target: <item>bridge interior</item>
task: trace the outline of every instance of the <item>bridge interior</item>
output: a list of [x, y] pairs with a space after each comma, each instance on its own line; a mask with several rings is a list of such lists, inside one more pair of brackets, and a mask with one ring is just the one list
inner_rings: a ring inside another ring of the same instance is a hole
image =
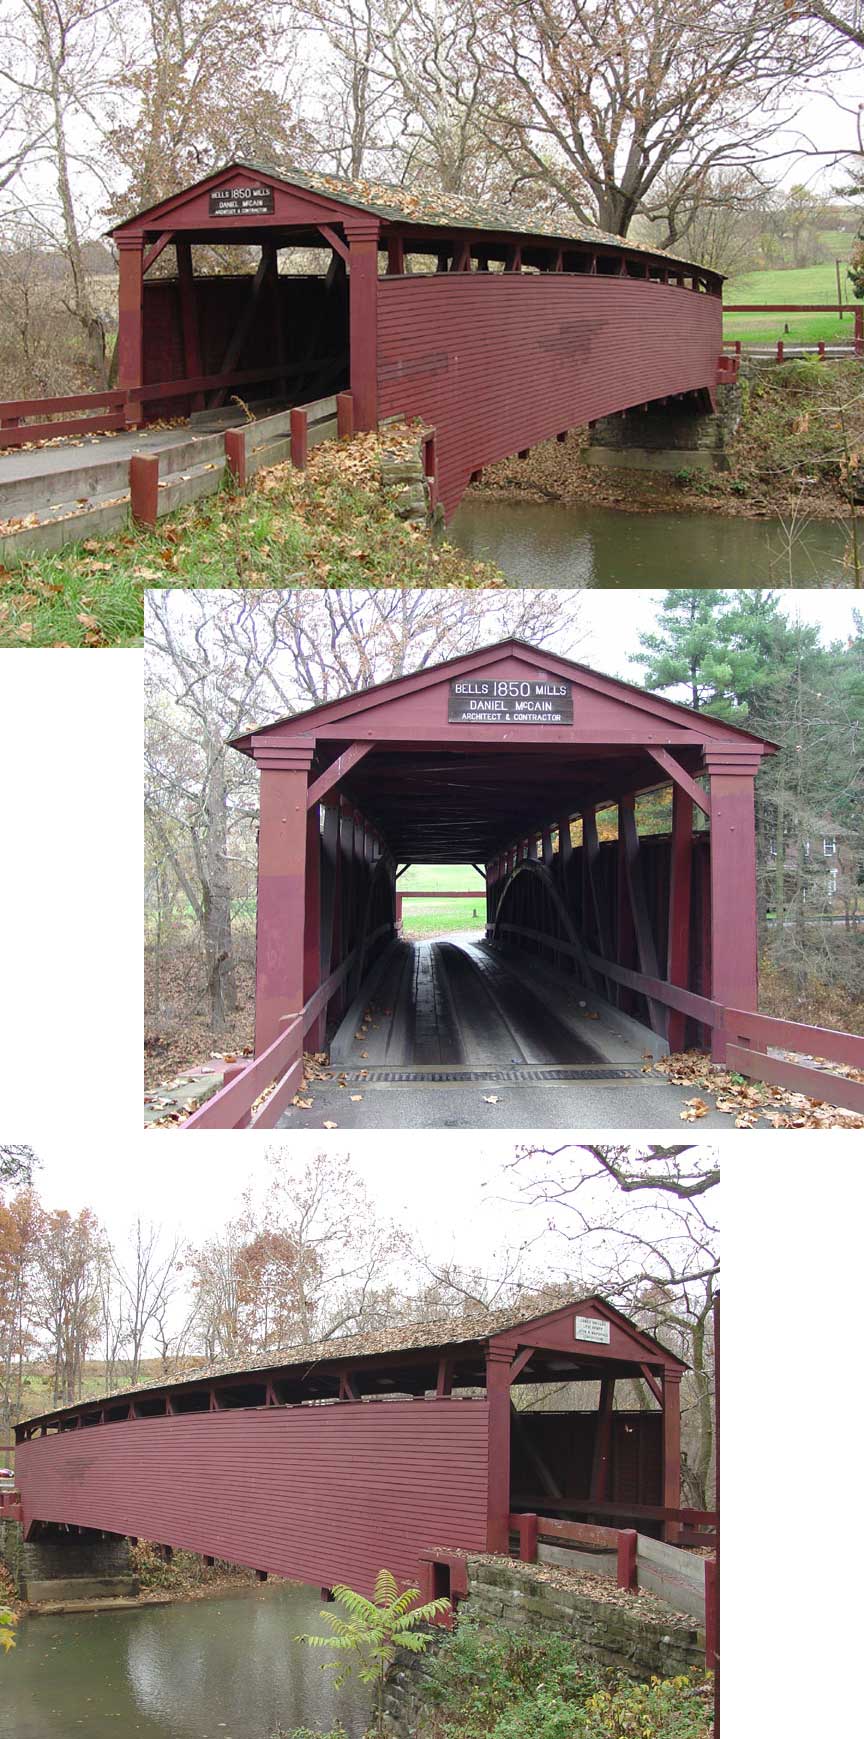
[[[344, 779], [343, 800], [373, 828], [394, 879], [400, 866], [445, 863], [485, 866], [487, 919], [477, 935], [430, 941], [395, 941], [382, 949], [347, 1010], [335, 1003], [328, 1035], [331, 1061], [372, 1070], [390, 1066], [464, 1069], [493, 1064], [592, 1070], [610, 1065], [639, 1067], [646, 1048], [658, 1055], [667, 1048], [666, 1024], [639, 994], [603, 978], [589, 963], [589, 954], [615, 957], [623, 967], [639, 965], [637, 922], [649, 923], [657, 960], [665, 959], [669, 927], [670, 835], [646, 839], [636, 831], [635, 808], [628, 810], [620, 840], [597, 838], [597, 812], [610, 809], [611, 831], [618, 827], [617, 801], [657, 784], [657, 764], [637, 749], [551, 746], [536, 742], [504, 753], [463, 746], [426, 752], [413, 745], [377, 747]], [[698, 867], [690, 890], [694, 958], [701, 957], [707, 911], [707, 837], [697, 832], [692, 837]], [[625, 859], [623, 829], [632, 822], [637, 853]], [[697, 771], [698, 751], [689, 758]]]

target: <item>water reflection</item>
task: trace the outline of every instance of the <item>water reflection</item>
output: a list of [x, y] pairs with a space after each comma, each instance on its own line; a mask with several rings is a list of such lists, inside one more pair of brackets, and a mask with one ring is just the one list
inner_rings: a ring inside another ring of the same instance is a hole
[[447, 535], [474, 560], [492, 560], [513, 583], [540, 587], [603, 586], [608, 587], [752, 585], [795, 586], [851, 585], [851, 571], [843, 565], [848, 542], [847, 528], [840, 522], [812, 520], [790, 536], [781, 523], [692, 514], [640, 514], [559, 503], [510, 502], [468, 495], [455, 513]]
[[119, 1612], [26, 1620], [20, 1629], [18, 1646], [3, 1664], [0, 1735], [16, 1739], [67, 1739], [81, 1731], [90, 1739], [124, 1739], [127, 1734], [143, 1739], [269, 1739], [274, 1732], [304, 1725], [326, 1731], [340, 1718], [350, 1739], [360, 1739], [366, 1723], [366, 1695], [357, 1687], [334, 1688], [333, 1674], [321, 1671], [322, 1656], [293, 1641], [296, 1633], [324, 1630], [317, 1590], [274, 1585], [240, 1591], [225, 1598]]

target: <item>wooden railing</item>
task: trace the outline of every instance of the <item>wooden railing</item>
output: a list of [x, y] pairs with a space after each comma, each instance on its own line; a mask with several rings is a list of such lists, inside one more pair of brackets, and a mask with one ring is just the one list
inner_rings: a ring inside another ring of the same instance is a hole
[[864, 1037], [837, 1030], [820, 1028], [757, 1013], [724, 1007], [711, 999], [608, 960], [588, 950], [582, 950], [561, 938], [524, 926], [499, 921], [495, 931], [538, 942], [554, 952], [587, 962], [593, 971], [611, 983], [621, 985], [669, 1009], [674, 1009], [718, 1033], [724, 1041], [727, 1066], [745, 1075], [864, 1115], [864, 1083], [802, 1061], [767, 1055], [767, 1046], [787, 1048], [818, 1060], [864, 1071]]
[[[724, 304], [723, 314], [818, 313], [832, 314], [842, 319], [845, 313], [851, 313], [855, 319], [851, 344], [846, 347], [857, 357], [864, 357], [864, 305], [844, 304], [839, 301], [831, 304]], [[820, 360], [826, 360], [826, 341], [821, 340], [812, 345], [796, 341], [790, 332], [788, 342], [789, 349], [814, 351]], [[740, 358], [742, 351], [742, 339], [723, 339], [724, 348], [731, 347], [736, 358]], [[784, 362], [787, 339], [776, 340], [775, 355], [777, 362]], [[758, 346], [760, 341], [754, 338], [746, 341], [749, 345]], [[829, 348], [840, 349], [841, 345], [835, 344]]]
[[[253, 384], [276, 378], [284, 372], [271, 365], [265, 368], [151, 383], [139, 387], [107, 389], [90, 393], [26, 399], [0, 402], [0, 449], [29, 442], [137, 426], [141, 419], [139, 407], [149, 401], [195, 394], [218, 388]], [[104, 406], [104, 414], [76, 417], [62, 414], [77, 411], [100, 412]]]
[[230, 1065], [225, 1072], [225, 1085], [182, 1124], [183, 1129], [273, 1128], [297, 1092], [303, 1077], [303, 1042], [306, 1034], [351, 972], [362, 948], [366, 955], [377, 940], [393, 932], [393, 926], [388, 920], [363, 939], [316, 990], [299, 1013], [288, 1017], [284, 1031], [256, 1058], [245, 1064]]
[[[518, 1536], [520, 1561], [538, 1562], [540, 1542], [577, 1551], [616, 1553], [616, 1585], [633, 1593], [641, 1587], [655, 1587], [668, 1578], [668, 1587], [660, 1594], [674, 1607], [676, 1581], [684, 1591], [689, 1610], [704, 1618], [706, 1667], [715, 1671], [719, 1657], [719, 1608], [716, 1558], [694, 1559], [682, 1548], [690, 1542], [682, 1531], [675, 1545], [652, 1541], [632, 1528], [617, 1528], [589, 1523], [570, 1522], [532, 1512], [510, 1514], [509, 1529]], [[697, 1535], [692, 1543], [717, 1545], [717, 1512], [661, 1508], [654, 1506], [635, 1506], [626, 1513], [684, 1523], [688, 1518], [714, 1525], [712, 1534]], [[626, 1505], [560, 1503], [555, 1499], [555, 1508], [580, 1507], [595, 1515], [614, 1510], [627, 1511]]]

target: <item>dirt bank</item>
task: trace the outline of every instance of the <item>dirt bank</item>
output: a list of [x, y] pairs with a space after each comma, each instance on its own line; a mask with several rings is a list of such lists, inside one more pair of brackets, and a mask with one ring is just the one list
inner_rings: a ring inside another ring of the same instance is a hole
[[670, 474], [632, 470], [608, 470], [585, 463], [588, 430], [572, 431], [562, 443], [551, 441], [532, 449], [526, 459], [511, 458], [489, 467], [470, 494], [514, 500], [559, 501], [570, 505], [603, 506], [634, 513], [697, 512], [749, 518], [850, 519], [847, 477], [864, 440], [864, 374], [858, 361], [821, 365], [810, 361], [763, 369], [743, 382], [741, 423], [727, 450], [729, 471], [713, 473], [688, 469], [686, 453], [682, 453], [680, 470]]

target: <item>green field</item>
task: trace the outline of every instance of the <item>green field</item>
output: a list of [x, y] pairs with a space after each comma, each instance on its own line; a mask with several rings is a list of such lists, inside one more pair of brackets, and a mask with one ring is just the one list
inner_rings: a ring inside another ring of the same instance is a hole
[[[396, 889], [404, 895], [403, 914], [404, 935], [410, 939], [434, 936], [450, 931], [477, 931], [485, 928], [485, 891], [483, 882], [471, 865], [451, 865], [425, 866], [413, 865], [398, 881]], [[477, 899], [410, 900], [410, 889], [459, 889], [477, 886]]]
[[[724, 303], [837, 303], [836, 269], [832, 259], [813, 266], [757, 271], [728, 280], [724, 286]], [[723, 326], [724, 338], [773, 344], [780, 338], [791, 343], [815, 343], [821, 340], [831, 343], [852, 342], [854, 322], [851, 305], [842, 318], [835, 314], [778, 314], [725, 316]], [[845, 303], [851, 296], [851, 286], [846, 276], [845, 265], [841, 265], [841, 285]], [[844, 253], [848, 251], [851, 237], [838, 233], [837, 242], [842, 242]]]

